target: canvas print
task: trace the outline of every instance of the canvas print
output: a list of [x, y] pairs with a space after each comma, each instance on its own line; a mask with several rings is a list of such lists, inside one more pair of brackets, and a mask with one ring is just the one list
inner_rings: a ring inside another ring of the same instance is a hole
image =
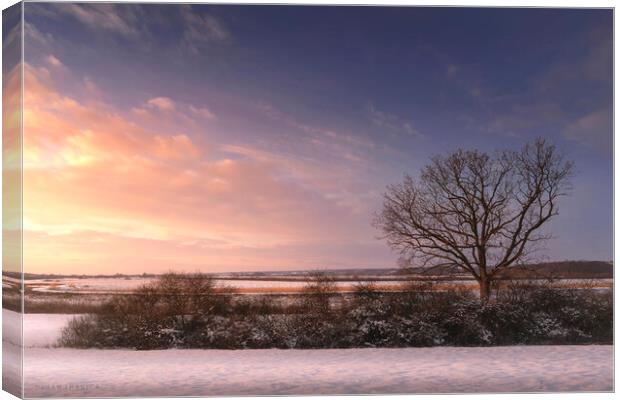
[[613, 9], [497, 8], [52, 2], [22, 2], [3, 10], [3, 258], [2, 303], [3, 389], [19, 397], [101, 397], [556, 392], [613, 392]]

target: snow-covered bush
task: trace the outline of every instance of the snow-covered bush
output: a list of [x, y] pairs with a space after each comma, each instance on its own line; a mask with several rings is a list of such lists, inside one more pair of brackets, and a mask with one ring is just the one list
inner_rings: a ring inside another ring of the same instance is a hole
[[[537, 285], [525, 291], [521, 286], [518, 293], [494, 298], [484, 303], [470, 293], [461, 291], [420, 291], [380, 293], [367, 286], [349, 295], [333, 294], [329, 282], [317, 281], [316, 286], [297, 296], [286, 297], [285, 301], [276, 301], [273, 296], [239, 296], [235, 298], [209, 293], [203, 298], [200, 291], [211, 288], [208, 283], [199, 290], [189, 291], [188, 298], [152, 287], [141, 288], [133, 295], [119, 295], [107, 302], [97, 314], [76, 318], [64, 329], [61, 344], [65, 346], [82, 347], [154, 349], [174, 347], [232, 349], [259, 348], [329, 348], [429, 346], [447, 345], [472, 346], [527, 344], [612, 343], [613, 301], [610, 291], [550, 289]], [[173, 286], [184, 291], [183, 283], [175, 282]]]

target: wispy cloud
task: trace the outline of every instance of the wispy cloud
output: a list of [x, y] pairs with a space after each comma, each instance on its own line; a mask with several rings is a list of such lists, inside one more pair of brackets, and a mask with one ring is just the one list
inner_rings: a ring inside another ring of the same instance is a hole
[[[367, 202], [346, 176], [347, 172], [334, 166], [300, 158], [293, 154], [269, 152], [247, 144], [240, 146], [225, 142], [215, 142], [213, 137], [195, 133], [196, 126], [187, 120], [189, 113], [172, 125], [167, 122], [169, 116], [201, 109], [163, 96], [151, 99], [141, 108], [149, 113], [149, 124], [142, 123], [144, 115], [124, 112], [98, 98], [77, 99], [55, 90], [54, 73], [26, 65], [25, 124], [29, 134], [24, 144], [25, 204], [26, 233], [31, 247], [46, 250], [29, 257], [29, 265], [34, 269], [56, 268], [63, 262], [74, 265], [76, 259], [86, 260], [88, 271], [104, 271], [112, 261], [128, 271], [143, 267], [144, 258], [129, 250], [138, 247], [148, 252], [149, 270], [164, 270], [170, 268], [167, 260], [173, 259], [179, 268], [197, 264], [236, 267], [302, 265], [312, 248], [293, 251], [291, 246], [318, 244], [346, 240], [356, 243], [372, 237], [367, 221], [356, 216], [360, 212], [366, 212]], [[64, 254], [54, 260], [40, 254]], [[120, 251], [111, 256], [109, 250], [111, 245]], [[74, 83], [88, 86], [83, 80]], [[172, 250], [182, 245], [183, 251]]]
[[54, 36], [49, 33], [43, 33], [39, 31], [37, 27], [31, 23], [27, 22], [24, 22], [24, 33], [26, 37], [26, 40], [35, 42], [48, 48], [52, 46], [55, 41]]
[[[161, 124], [163, 119], [172, 124], [189, 124], [195, 127], [200, 126], [206, 120], [212, 121], [217, 119], [216, 114], [208, 108], [204, 106], [198, 106], [188, 103], [177, 101], [165, 96], [157, 96], [149, 99], [142, 105], [131, 108], [132, 113], [143, 118], [140, 122], [145, 122], [147, 120], [156, 125]], [[91, 85], [90, 80], [86, 80], [85, 84], [88, 90]], [[94, 87], [94, 93], [98, 93], [98, 88]]]
[[205, 107], [196, 107], [190, 104], [189, 108], [192, 113], [203, 118], [211, 120], [216, 118], [216, 116], [209, 108]]
[[611, 155], [613, 151], [612, 141], [613, 137], [613, 112], [611, 108], [603, 108], [589, 113], [570, 123], [566, 127], [564, 131], [564, 135], [567, 139], [579, 142], [593, 148], [600, 150], [606, 154]]
[[18, 55], [20, 51], [21, 41], [21, 24], [16, 24], [11, 27], [9, 31], [3, 34], [3, 41], [2, 46], [5, 53], [13, 53], [17, 52]]
[[371, 121], [375, 126], [386, 129], [392, 133], [403, 134], [415, 137], [422, 137], [423, 135], [416, 129], [415, 129], [410, 121], [388, 112], [382, 111], [376, 108], [373, 103], [369, 103], [367, 107], [368, 114]]
[[138, 36], [142, 25], [140, 18], [139, 8], [130, 8], [125, 5], [119, 5], [111, 3], [61, 3], [53, 5], [58, 11], [71, 16], [88, 28], [93, 29], [98, 29], [117, 33], [122, 35], [131, 36]]
[[176, 107], [175, 103], [169, 98], [167, 97], [158, 97], [147, 100], [147, 104], [148, 106], [156, 108], [163, 111], [173, 111]]
[[362, 136], [345, 133], [312, 124], [301, 122], [294, 117], [283, 112], [272, 105], [262, 102], [257, 103], [257, 108], [266, 116], [271, 119], [283, 122], [287, 125], [301, 131], [315, 136], [315, 139], [321, 138], [328, 138], [340, 141], [346, 142], [352, 145], [371, 149], [375, 147], [375, 143], [371, 140]]
[[180, 9], [183, 25], [183, 32], [182, 45], [194, 54], [198, 54], [210, 45], [214, 43], [224, 42], [230, 39], [231, 35], [222, 22], [214, 16], [207, 13], [202, 13], [193, 8], [191, 5], [182, 5]]
[[[33, 3], [28, 6], [32, 14], [53, 20], [71, 19], [78, 22], [84, 27], [94, 33], [108, 34], [115, 34], [133, 42], [140, 41], [143, 49], [150, 50], [156, 40], [155, 33], [164, 30], [170, 30], [173, 25], [181, 27], [180, 31], [175, 32], [176, 37], [171, 48], [184, 50], [196, 55], [216, 43], [225, 43], [231, 39], [231, 33], [220, 19], [198, 7], [190, 5], [159, 6], [153, 7], [149, 5], [122, 3]], [[43, 34], [34, 25], [28, 24], [27, 33], [34, 39], [41, 43], [53, 39], [47, 34]]]
[[550, 96], [562, 96], [565, 90], [573, 88], [580, 82], [590, 82], [607, 84], [613, 79], [613, 36], [609, 27], [598, 27], [589, 31], [584, 40], [586, 49], [584, 56], [568, 62], [563, 61], [554, 63], [541, 74], [534, 79], [535, 87], [541, 95]]
[[[482, 132], [515, 137], [525, 137], [533, 135], [540, 128], [552, 129], [551, 135], [562, 135], [566, 138], [594, 148], [604, 148], [611, 140], [611, 129], [607, 129], [610, 123], [605, 121], [603, 110], [608, 110], [612, 97], [610, 82], [612, 78], [612, 36], [607, 27], [600, 27], [588, 31], [575, 46], [584, 55], [568, 62], [564, 59], [551, 59], [542, 61], [538, 71], [520, 79], [516, 88], [509, 91], [501, 89], [484, 79], [471, 77], [460, 74], [456, 79], [472, 100], [471, 105], [460, 115], [462, 120], [467, 119], [467, 126]], [[575, 110], [597, 110], [575, 119]], [[597, 95], [583, 96], [584, 92]]]
[[47, 56], [45, 60], [50, 66], [58, 68], [62, 67], [65, 65], [55, 56], [50, 54], [50, 55]]
[[531, 104], [524, 105], [518, 104], [513, 105], [505, 109], [495, 111], [492, 116], [482, 123], [481, 129], [488, 133], [517, 137], [526, 135], [531, 129], [562, 122], [566, 115], [562, 108], [558, 103], [550, 101], [538, 101]]

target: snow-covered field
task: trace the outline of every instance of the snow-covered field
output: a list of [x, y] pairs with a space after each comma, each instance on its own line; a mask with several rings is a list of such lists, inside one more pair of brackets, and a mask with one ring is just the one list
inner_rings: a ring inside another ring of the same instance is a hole
[[531, 346], [487, 348], [448, 348], [313, 350], [172, 350], [152, 351], [55, 349], [31, 348], [26, 350], [25, 363], [26, 397], [76, 396], [87, 397], [112, 396], [171, 396], [175, 395], [198, 396], [223, 395], [402, 393], [586, 391], [612, 391], [612, 346]]
[[[318, 350], [172, 350], [150, 351], [116, 350], [81, 350], [45, 347], [54, 343], [64, 322], [72, 316], [63, 315], [27, 314], [25, 318], [26, 342], [24, 370], [27, 397], [171, 396], [176, 395], [206, 396], [223, 395], [409, 393], [519, 392], [564, 391], [611, 391], [613, 387], [613, 346], [525, 346], [478, 348], [439, 347], [433, 348]], [[16, 313], [3, 310], [3, 326], [20, 320]], [[4, 342], [4, 351], [15, 356], [16, 362], [19, 353], [14, 345]]]
[[[60, 293], [94, 293], [117, 292], [128, 292], [146, 283], [152, 282], [154, 278], [130, 278], [126, 279], [112, 278], [88, 278], [84, 279], [72, 278], [63, 278], [61, 279], [44, 279], [30, 280], [26, 281], [26, 286], [31, 287], [33, 291], [37, 292]], [[280, 289], [301, 289], [308, 283], [301, 280], [296, 281], [276, 280], [247, 280], [217, 279], [218, 286], [222, 286], [240, 289], [272, 289], [276, 292]], [[355, 284], [355, 282], [346, 281], [344, 282], [336, 282], [336, 286], [347, 287]], [[402, 282], [396, 281], [386, 281], [380, 283], [383, 285], [393, 285], [402, 284]]]
[[[152, 282], [155, 278], [131, 277], [120, 278], [116, 277], [108, 278], [69, 278], [33, 279], [25, 281], [26, 288], [35, 292], [52, 293], [68, 293], [97, 294], [129, 292], [144, 284]], [[307, 282], [298, 277], [294, 277], [299, 280], [232, 279], [217, 279], [217, 285], [238, 289], [245, 293], [260, 292], [268, 291], [272, 293], [296, 291], [306, 286]], [[595, 283], [595, 287], [608, 288], [612, 286], [613, 279], [584, 280], [580, 279], [558, 279], [554, 284], [559, 286], [566, 285], [582, 285]], [[441, 285], [456, 285], [470, 287], [474, 289], [478, 288], [473, 280], [448, 280], [441, 282]], [[375, 281], [376, 287], [393, 288], [402, 285], [404, 281], [392, 280]], [[343, 290], [350, 290], [357, 282], [350, 280], [335, 281], [335, 286]], [[19, 280], [4, 276], [3, 285], [19, 285]]]
[[[34, 292], [55, 293], [90, 293], [94, 294], [109, 293], [129, 292], [146, 283], [152, 282], [154, 278], [131, 277], [133, 278], [71, 278], [26, 280], [26, 287], [31, 288]], [[246, 293], [270, 291], [272, 293], [298, 291], [308, 284], [304, 280], [287, 280], [217, 279], [217, 286], [239, 289]], [[336, 281], [335, 286], [341, 289], [352, 288], [356, 283], [355, 281]], [[382, 281], [377, 283], [378, 287], [388, 287], [402, 285], [404, 281]], [[455, 284], [472, 284], [472, 281], [449, 281]]]

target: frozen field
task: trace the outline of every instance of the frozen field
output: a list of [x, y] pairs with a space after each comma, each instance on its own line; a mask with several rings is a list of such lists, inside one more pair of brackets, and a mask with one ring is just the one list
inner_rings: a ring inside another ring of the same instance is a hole
[[[613, 346], [524, 346], [481, 348], [438, 347], [434, 348], [320, 350], [172, 350], [150, 351], [115, 350], [80, 350], [45, 347], [53, 345], [63, 321], [71, 317], [29, 313], [25, 318], [26, 336], [25, 365], [26, 397], [170, 396], [175, 395], [209, 396], [215, 395], [286, 394], [401, 393], [587, 391], [611, 391], [613, 387]], [[3, 325], [18, 321], [17, 314], [3, 310]], [[19, 354], [15, 347], [5, 342], [5, 357]]]
[[[154, 278], [131, 277], [133, 278], [86, 278], [34, 279], [25, 281], [26, 287], [36, 292], [53, 293], [87, 293], [96, 294], [129, 292], [146, 283], [152, 282]], [[297, 292], [307, 285], [307, 281], [301, 280], [228, 279], [216, 279], [217, 286], [237, 289], [244, 293], [260, 293], [265, 292], [276, 293]], [[348, 280], [335, 282], [335, 286], [342, 290], [351, 290], [357, 282]], [[402, 285], [403, 281], [384, 280], [375, 284], [379, 287], [389, 288]], [[456, 284], [472, 285], [473, 281], [449, 281], [449, 283]], [[10, 284], [5, 280], [4, 284]]]
[[[125, 293], [129, 292], [144, 284], [152, 282], [155, 278], [131, 277], [119, 278], [114, 276], [107, 278], [68, 278], [30, 279], [25, 281], [26, 289], [41, 293], [71, 293], [94, 294]], [[243, 293], [278, 293], [299, 292], [308, 282], [298, 277], [288, 277], [292, 280], [242, 279], [216, 279], [217, 285], [236, 289]], [[593, 285], [598, 288], [611, 288], [613, 280], [609, 279], [586, 280], [580, 279], [559, 279], [554, 282], [554, 286]], [[468, 287], [473, 290], [477, 290], [477, 284], [472, 280], [461, 280], [445, 280], [435, 285], [439, 288], [451, 285]], [[402, 285], [405, 281], [391, 280], [379, 280], [374, 282], [378, 288], [389, 289], [395, 289]], [[340, 290], [344, 291], [353, 290], [357, 282], [351, 277], [335, 282], [335, 286]], [[3, 286], [9, 288], [19, 286], [19, 280], [7, 277], [3, 277]]]

